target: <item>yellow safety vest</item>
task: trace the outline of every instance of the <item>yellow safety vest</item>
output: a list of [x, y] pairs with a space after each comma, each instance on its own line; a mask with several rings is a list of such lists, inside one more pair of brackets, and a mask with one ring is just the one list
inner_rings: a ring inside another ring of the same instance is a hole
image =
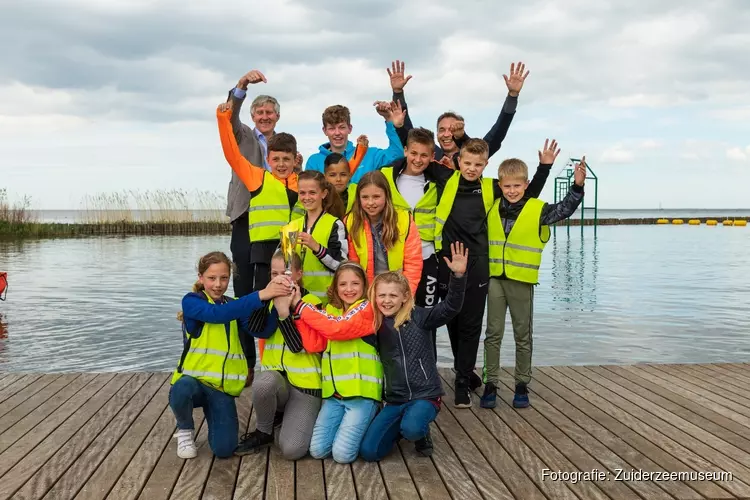
[[409, 210], [413, 215], [422, 241], [434, 241], [435, 219], [435, 215], [438, 199], [438, 194], [437, 189], [434, 183], [430, 182], [427, 190], [417, 203], [415, 207], [411, 207], [404, 197], [402, 196], [395, 183], [394, 178], [394, 171], [393, 167], [386, 167], [381, 169], [387, 180], [390, 186], [392, 197], [394, 205]]
[[[304, 285], [307, 290], [314, 295], [319, 298], [324, 305], [328, 303], [327, 290], [332, 283], [334, 273], [321, 263], [319, 259], [314, 255], [313, 251], [300, 243], [294, 248], [302, 260]], [[332, 232], [338, 219], [334, 216], [323, 212], [314, 225], [312, 236], [315, 241], [324, 246], [327, 246]], [[301, 232], [304, 230], [304, 218], [299, 218], [292, 221], [293, 230]]]
[[[229, 333], [225, 324], [218, 324], [204, 323], [200, 334], [197, 338], [193, 337], [186, 331], [183, 322], [183, 332], [187, 338], [181, 359], [171, 379], [172, 385], [184, 375], [188, 375], [207, 385], [223, 392], [231, 396], [239, 396], [244, 388], [248, 374], [247, 362], [240, 342], [237, 321], [233, 320], [229, 324]], [[215, 303], [204, 291], [203, 294], [211, 305]]]
[[[249, 206], [249, 236], [251, 242], [258, 242], [280, 240], [280, 228], [290, 222], [293, 212], [290, 208], [286, 184], [276, 178], [268, 172], [264, 171], [262, 189], [251, 198]], [[299, 216], [301, 205], [299, 201], [294, 207], [295, 218]]]
[[352, 209], [356, 197], [357, 183], [350, 183], [347, 188], [347, 203], [346, 208], [345, 215], [350, 213]]
[[[442, 234], [445, 223], [452, 210], [458, 188], [459, 180], [462, 174], [457, 170], [447, 182], [436, 210], [434, 237], [436, 251], [441, 251], [443, 236]], [[494, 202], [494, 191], [493, 184], [496, 179], [488, 178], [481, 178], [481, 182], [482, 196], [485, 210], [485, 214], [489, 212]]]
[[[286, 373], [289, 383], [296, 387], [303, 389], [322, 389], [321, 370], [321, 357], [319, 353], [309, 353], [305, 351], [294, 353], [287, 349], [281, 329], [277, 328], [275, 332], [265, 342], [261, 363], [261, 371], [282, 371]], [[308, 293], [300, 300], [318, 306], [321, 302], [313, 295]], [[269, 306], [269, 311], [273, 308], [273, 302]]]
[[540, 226], [540, 219], [544, 202], [533, 197], [527, 201], [506, 239], [499, 211], [501, 200], [496, 201], [488, 216], [489, 257], [491, 277], [499, 277], [505, 274], [507, 278], [526, 283], [537, 284], [543, 250], [550, 237], [550, 230], [548, 225]]
[[[343, 341], [335, 341], [329, 340], [321, 362], [322, 368], [322, 397], [327, 398], [337, 394], [343, 398], [358, 397], [366, 397], [380, 402], [382, 395], [383, 368], [376, 348], [365, 342], [360, 338]], [[339, 316], [344, 312], [328, 304], [325, 311], [332, 315]], [[352, 309], [360, 304], [361, 300], [352, 305]]]
[[[408, 210], [399, 207], [395, 207], [397, 215], [397, 225], [399, 233], [399, 239], [391, 249], [387, 251], [388, 266], [390, 271], [402, 271], [404, 258], [404, 247], [410, 228], [410, 214]], [[348, 216], [346, 222], [348, 232], [351, 237], [356, 252], [359, 258], [361, 265], [366, 272], [369, 261], [368, 238], [372, 238], [372, 234], [365, 235], [364, 227], [358, 234], [352, 234], [351, 230], [353, 222], [353, 216]]]

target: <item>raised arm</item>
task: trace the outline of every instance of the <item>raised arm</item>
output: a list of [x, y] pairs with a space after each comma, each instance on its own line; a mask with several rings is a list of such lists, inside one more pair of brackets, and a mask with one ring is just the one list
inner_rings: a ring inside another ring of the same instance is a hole
[[247, 89], [249, 84], [256, 84], [260, 82], [267, 82], [265, 76], [259, 70], [252, 70], [241, 77], [238, 82], [235, 88], [229, 91], [228, 101], [232, 102], [232, 112], [230, 120], [233, 132], [238, 143], [242, 141], [242, 129], [243, 125], [239, 117], [242, 104], [246, 96]]
[[438, 328], [446, 324], [459, 313], [463, 305], [467, 280], [466, 270], [468, 259], [468, 249], [464, 248], [463, 244], [454, 242], [451, 245], [452, 258], [443, 257], [451, 272], [447, 295], [445, 299], [432, 308], [428, 309], [421, 326], [424, 330], [430, 330]]
[[396, 131], [399, 137], [402, 147], [407, 147], [408, 132], [413, 128], [413, 124], [407, 112], [407, 104], [405, 100], [405, 96], [403, 90], [405, 86], [412, 77], [411, 75], [405, 77], [405, 62], [397, 60], [392, 62], [391, 68], [386, 68], [388, 73], [392, 90], [392, 101], [399, 104], [404, 114], [405, 118], [401, 127], [396, 127]]
[[576, 164], [574, 174], [574, 184], [571, 186], [566, 195], [560, 202], [553, 204], [548, 204], [543, 207], [540, 219], [541, 225], [549, 225], [572, 216], [582, 201], [584, 196], [584, 186], [586, 174], [585, 156], [580, 163]]
[[254, 192], [262, 185], [265, 169], [252, 164], [240, 153], [236, 138], [233, 132], [230, 118], [233, 107], [232, 101], [219, 105], [216, 112], [219, 134], [223, 151], [225, 158], [233, 170], [242, 181], [250, 192]]

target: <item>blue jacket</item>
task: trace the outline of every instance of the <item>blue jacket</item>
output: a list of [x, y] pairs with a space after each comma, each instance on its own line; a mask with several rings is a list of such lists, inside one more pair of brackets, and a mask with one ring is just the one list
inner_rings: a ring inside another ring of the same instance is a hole
[[[357, 183], [364, 174], [390, 164], [396, 160], [404, 157], [404, 147], [392, 122], [388, 121], [386, 124], [386, 134], [389, 141], [389, 145], [387, 149], [383, 149], [375, 147], [369, 147], [363, 159], [358, 168], [352, 177], [350, 182]], [[312, 170], [324, 173], [324, 162], [326, 157], [332, 153], [330, 149], [330, 143], [324, 143], [319, 148], [319, 152], [312, 155], [308, 158], [305, 166], [305, 170]], [[353, 156], [356, 148], [354, 143], [348, 141], [344, 155], [349, 161]]]
[[263, 307], [258, 291], [234, 300], [225, 297], [217, 303], [212, 304], [207, 301], [203, 292], [192, 292], [185, 295], [182, 300], [182, 308], [185, 327], [186, 332], [195, 338], [200, 336], [204, 323], [219, 324], [224, 324], [229, 333], [229, 323], [233, 320], [237, 320], [240, 332], [260, 338], [269, 338], [275, 331], [278, 314], [274, 308], [272, 312], [272, 320], [267, 322], [267, 326], [263, 331], [250, 333], [249, 324], [249, 319], [255, 310]]

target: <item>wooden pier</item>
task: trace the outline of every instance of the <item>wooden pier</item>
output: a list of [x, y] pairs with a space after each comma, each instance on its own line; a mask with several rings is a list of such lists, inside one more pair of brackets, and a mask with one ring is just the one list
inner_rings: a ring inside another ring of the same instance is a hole
[[[425, 500], [524, 499], [632, 500], [750, 498], [750, 364], [640, 365], [626, 366], [576, 366], [535, 368], [529, 409], [512, 409], [512, 373], [504, 370], [498, 406], [493, 410], [480, 409], [476, 395], [473, 409], [453, 409], [452, 371], [442, 370], [446, 394], [443, 408], [431, 429], [435, 449], [432, 458], [418, 456], [411, 442], [404, 441], [384, 460], [376, 464], [359, 461], [349, 465], [306, 458], [295, 463], [282, 460], [276, 447], [243, 458], [215, 459], [207, 445], [207, 430], [200, 410], [196, 410], [198, 458], [186, 461], [176, 457], [175, 420], [168, 406], [169, 373], [0, 374], [0, 499], [304, 499], [421, 499]], [[241, 432], [255, 427], [249, 389], [238, 400]]]

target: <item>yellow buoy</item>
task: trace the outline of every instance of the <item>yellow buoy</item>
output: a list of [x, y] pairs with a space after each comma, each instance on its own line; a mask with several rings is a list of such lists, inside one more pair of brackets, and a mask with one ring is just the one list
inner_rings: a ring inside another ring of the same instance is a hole
[[667, 219], [662, 218], [657, 220], [657, 224], [667, 224], [669, 223], [668, 219]]
[[706, 225], [711, 226], [715, 226], [718, 224], [717, 220], [710, 219], [706, 221]]
[[732, 226], [734, 221], [726, 219], [728, 220], [722, 220], [722, 224], [728, 226]]
[[676, 224], [677, 225], [682, 224], [685, 222], [681, 219], [673, 219], [672, 222], [672, 224]]
[[698, 219], [690, 219], [688, 222], [689, 225], [700, 225], [701, 223], [702, 222]]
[[745, 226], [747, 225], [747, 221], [745, 220], [735, 220], [734, 222], [734, 226]]

